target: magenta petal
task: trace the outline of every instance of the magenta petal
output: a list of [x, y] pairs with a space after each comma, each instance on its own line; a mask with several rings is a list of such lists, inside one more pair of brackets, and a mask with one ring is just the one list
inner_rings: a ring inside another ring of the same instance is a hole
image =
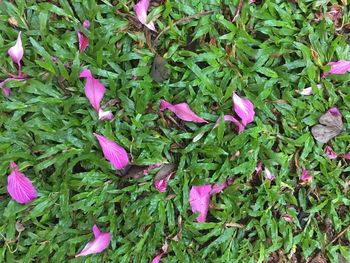
[[241, 98], [234, 92], [233, 95], [234, 110], [239, 117], [241, 118], [242, 122], [242, 123], [245, 127], [246, 125], [254, 120], [254, 117], [255, 113], [253, 104], [247, 99]]
[[275, 177], [268, 168], [265, 167], [264, 172], [264, 178], [267, 180], [272, 181], [276, 178]]
[[78, 31], [77, 33], [79, 45], [79, 49], [80, 53], [84, 52], [87, 47], [89, 44], [89, 40], [82, 32]]
[[99, 119], [100, 120], [112, 120], [114, 116], [112, 112], [110, 111], [103, 111], [101, 108], [98, 113]]
[[327, 64], [331, 66], [331, 70], [324, 74], [324, 76], [331, 74], [344, 74], [348, 71], [350, 70], [350, 61], [344, 60], [340, 60], [335, 62], [330, 62]]
[[330, 146], [326, 146], [324, 149], [325, 154], [327, 155], [329, 159], [336, 159], [337, 157], [337, 155]]
[[93, 226], [94, 240], [88, 242], [84, 248], [80, 253], [76, 255], [76, 257], [85, 256], [91, 254], [96, 254], [101, 252], [106, 249], [109, 245], [111, 239], [111, 235], [110, 232], [100, 232], [100, 231], [96, 225]]
[[302, 177], [301, 175], [300, 180], [304, 183], [308, 183], [312, 181], [313, 177], [311, 174], [310, 175], [306, 169], [302, 169]]
[[350, 152], [349, 152], [345, 154], [344, 153], [344, 157], [346, 160], [350, 160]]
[[164, 100], [161, 100], [160, 103], [160, 111], [167, 109], [171, 111], [179, 118], [185, 121], [189, 121], [199, 123], [207, 123], [207, 121], [201, 118], [192, 111], [187, 103], [181, 103], [173, 105], [168, 102]]
[[166, 190], [168, 183], [170, 179], [170, 178], [174, 172], [171, 173], [163, 178], [164, 179], [155, 180], [154, 182], [154, 186], [161, 192], [166, 192]]
[[9, 97], [11, 92], [10, 88], [3, 88], [3, 90], [5, 94], [6, 97]]
[[224, 115], [224, 121], [229, 121], [235, 124], [238, 128], [238, 133], [240, 133], [244, 131], [245, 127], [245, 126], [241, 124], [238, 120], [231, 115]]
[[32, 183], [23, 173], [19, 172], [17, 165], [13, 162], [11, 162], [9, 167], [13, 169], [12, 173], [8, 176], [8, 183], [7, 188], [8, 192], [10, 195], [16, 202], [21, 203], [28, 203], [37, 198], [37, 193]]
[[332, 114], [334, 116], [341, 116], [341, 113], [338, 108], [334, 107], [331, 108], [327, 111]]
[[105, 158], [112, 164], [115, 169], [119, 170], [124, 168], [129, 162], [128, 156], [127, 153], [124, 148], [123, 148], [114, 142], [101, 135], [94, 133], [95, 136], [98, 140], [103, 152]]
[[147, 27], [152, 30], [156, 32], [158, 31], [155, 28], [153, 21], [150, 21], [147, 25], [147, 13], [149, 5], [149, 0], [141, 0], [133, 7], [139, 21]]
[[105, 92], [105, 88], [102, 83], [98, 80], [92, 77], [91, 73], [90, 71], [86, 69], [80, 75], [80, 77], [84, 77], [86, 78], [85, 89], [85, 94], [86, 96], [89, 100], [94, 109], [98, 112], [99, 112], [100, 108], [100, 103], [103, 97]]
[[22, 60], [24, 52], [21, 39], [21, 32], [19, 32], [18, 35], [17, 40], [15, 45], [11, 47], [8, 51], [8, 55], [12, 58], [13, 61], [19, 65], [20, 65], [20, 61]]
[[211, 185], [205, 185], [201, 186], [192, 186], [189, 196], [189, 200], [192, 211], [193, 212], [198, 212], [200, 213], [196, 220], [199, 222], [205, 222], [209, 207], [210, 197], [210, 193], [212, 188]]

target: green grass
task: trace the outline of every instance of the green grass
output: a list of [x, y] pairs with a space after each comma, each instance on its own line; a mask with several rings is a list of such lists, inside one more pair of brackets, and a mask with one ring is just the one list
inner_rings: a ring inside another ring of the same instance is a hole
[[[350, 260], [350, 231], [346, 231], [331, 244], [332, 239], [350, 224], [349, 165], [341, 159], [329, 160], [323, 152], [323, 145], [315, 141], [309, 129], [318, 122], [319, 116], [333, 106], [338, 107], [343, 115], [344, 131], [329, 143], [337, 153], [349, 152], [350, 104], [349, 74], [319, 78], [329, 61], [350, 60], [349, 34], [345, 26], [337, 31], [329, 18], [314, 22], [316, 12], [326, 12], [330, 6], [342, 2], [333, 0], [266, 0], [253, 6], [245, 3], [237, 22], [231, 23], [239, 0], [154, 1], [149, 10], [159, 32], [169, 25], [171, 29], [163, 34], [154, 48], [168, 63], [169, 79], [159, 84], [150, 77], [154, 55], [146, 40], [154, 40], [157, 35], [146, 30], [135, 20], [132, 1], [41, 1], [5, 1], [0, 4], [0, 79], [5, 79], [8, 72], [16, 73], [16, 69], [7, 53], [21, 29], [24, 48], [23, 70], [28, 76], [27, 81], [9, 82], [12, 92], [10, 98], [0, 95], [0, 262], [150, 262], [167, 239], [169, 247], [161, 262], [263, 262], [280, 252], [286, 256], [293, 255], [301, 262], [321, 251], [332, 262], [339, 262], [339, 254]], [[159, 193], [152, 184], [157, 169], [137, 180], [130, 178], [124, 181], [103, 157], [93, 131], [113, 139], [129, 152], [133, 162], [139, 165], [149, 165], [166, 159], [171, 163], [178, 163], [177, 172], [170, 180], [166, 193]], [[213, 198], [206, 223], [197, 223], [187, 201], [191, 185], [222, 182], [229, 176], [235, 178], [232, 185]], [[115, 98], [119, 102], [110, 108], [116, 116], [112, 122], [101, 122], [84, 95], [84, 80], [78, 76], [83, 67], [88, 67], [107, 89], [103, 103]], [[9, 161], [15, 161], [36, 186], [40, 197], [27, 205], [16, 204], [9, 196], [6, 189]], [[211, 129], [218, 117], [232, 112], [232, 91], [251, 99], [256, 109], [255, 121], [242, 133], [237, 135], [232, 124], [221, 123], [217, 129]], [[158, 112], [160, 98], [172, 102], [187, 102], [195, 112], [211, 123], [207, 124], [183, 123], [167, 110], [162, 116]], [[112, 239], [110, 247], [100, 254], [79, 258], [73, 258], [92, 237], [91, 228], [95, 222], [102, 231], [111, 231]], [[85, 19], [91, 20], [91, 29], [83, 31], [91, 41], [85, 53], [79, 54], [76, 33]], [[277, 176], [272, 183], [253, 175], [259, 160]], [[315, 176], [311, 186], [299, 185], [301, 171], [296, 165], [309, 171]], [[323, 89], [311, 96], [301, 96], [296, 91], [319, 83], [323, 84]], [[174, 22], [205, 10], [213, 12], [171, 27]], [[350, 24], [349, 7], [343, 6], [342, 25]], [[16, 220], [26, 228], [17, 239]], [[293, 222], [289, 223], [280, 218], [285, 212], [292, 216]], [[7, 21], [12, 16], [18, 23], [18, 28], [11, 26]], [[243, 224], [243, 228], [229, 227], [227, 223]], [[241, 155], [233, 160], [229, 159], [239, 149]], [[181, 231], [180, 241], [170, 240]], [[56, 65], [52, 60], [52, 56], [59, 59]], [[178, 124], [170, 122], [170, 115]]]

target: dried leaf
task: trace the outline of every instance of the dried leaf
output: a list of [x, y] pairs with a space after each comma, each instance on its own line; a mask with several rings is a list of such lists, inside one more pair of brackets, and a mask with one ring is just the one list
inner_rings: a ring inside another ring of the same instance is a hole
[[158, 82], [162, 82], [168, 79], [169, 73], [167, 68], [166, 67], [166, 60], [162, 57], [158, 55], [156, 55], [155, 60], [154, 58], [152, 69], [150, 74], [153, 79]]

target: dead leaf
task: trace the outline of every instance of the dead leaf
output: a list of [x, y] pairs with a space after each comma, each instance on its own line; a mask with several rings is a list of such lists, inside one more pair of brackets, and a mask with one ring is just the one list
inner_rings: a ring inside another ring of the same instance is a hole
[[166, 78], [167, 80], [169, 75], [168, 70], [166, 67], [166, 60], [162, 57], [158, 55], [156, 55], [155, 60], [154, 58], [152, 69], [150, 74], [153, 79], [158, 82], [162, 82], [166, 80]]
[[11, 17], [8, 18], [8, 22], [11, 26], [16, 27], [18, 27], [18, 23], [16, 19], [15, 18], [11, 16]]
[[147, 166], [129, 165], [131, 166], [124, 168], [126, 169], [125, 174], [126, 172], [125, 176], [123, 176], [124, 179], [131, 178], [137, 180], [145, 176], [144, 172], [147, 168]]
[[155, 177], [155, 180], [161, 180], [167, 176], [171, 173], [172, 173], [176, 170], [177, 166], [176, 164], [165, 164], [167, 165], [163, 165], [158, 172]]

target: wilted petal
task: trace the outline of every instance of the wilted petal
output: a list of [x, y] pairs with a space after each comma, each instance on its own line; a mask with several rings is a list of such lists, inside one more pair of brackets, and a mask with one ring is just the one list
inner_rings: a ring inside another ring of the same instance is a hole
[[127, 153], [124, 148], [123, 148], [114, 142], [101, 135], [94, 133], [95, 136], [98, 140], [103, 152], [105, 158], [112, 164], [115, 169], [119, 170], [124, 168], [129, 162], [128, 156]]
[[90, 21], [88, 20], [84, 20], [83, 25], [84, 28], [88, 29], [90, 26]]
[[210, 193], [212, 188], [211, 185], [205, 185], [201, 186], [192, 186], [189, 196], [189, 200], [192, 211], [193, 212], [198, 212], [200, 213], [196, 220], [199, 222], [205, 222], [208, 211], [210, 199]]
[[303, 183], [310, 183], [312, 181], [313, 177], [311, 174], [310, 175], [306, 169], [302, 169], [302, 177], [301, 175], [300, 179], [302, 182]]
[[89, 40], [82, 32], [78, 31], [77, 33], [79, 45], [79, 49], [80, 53], [84, 52], [87, 47], [89, 44]]
[[271, 181], [275, 179], [275, 177], [267, 167], [265, 167], [264, 172], [264, 178], [267, 180]]
[[284, 214], [281, 216], [282, 218], [283, 219], [287, 222], [293, 222], [293, 218], [288, 214]]
[[212, 188], [210, 192], [210, 195], [215, 195], [213, 194], [219, 193], [225, 189], [225, 188], [229, 186], [233, 183], [233, 179], [231, 178], [229, 178], [222, 183], [223, 184], [215, 183], [212, 187]]
[[247, 99], [241, 98], [234, 92], [233, 95], [234, 110], [236, 113], [241, 119], [244, 126], [253, 121], [255, 113], [253, 104]]
[[166, 192], [166, 190], [168, 183], [170, 179], [170, 178], [174, 172], [171, 173], [167, 176], [163, 177], [165, 178], [155, 180], [154, 182], [154, 186], [161, 192]]
[[336, 159], [337, 157], [337, 155], [330, 146], [326, 146], [324, 149], [325, 154], [327, 155], [329, 159]]
[[14, 170], [11, 173], [8, 177], [8, 183], [7, 188], [8, 192], [10, 195], [16, 202], [21, 203], [28, 203], [32, 201], [33, 199], [37, 198], [37, 194], [36, 190], [31, 182], [24, 174], [19, 171], [17, 165], [13, 162], [10, 163], [10, 168]]
[[19, 32], [18, 35], [17, 40], [15, 45], [8, 50], [8, 54], [12, 59], [12, 60], [20, 66], [20, 61], [22, 60], [24, 51], [23, 48], [21, 38], [21, 32]]
[[105, 88], [101, 82], [93, 77], [91, 74], [90, 70], [86, 69], [80, 74], [80, 77], [82, 77], [86, 78], [85, 89], [85, 94], [87, 98], [88, 98], [91, 104], [96, 111], [99, 112], [100, 108], [100, 103], [103, 97], [105, 92]]
[[348, 71], [350, 70], [350, 61], [344, 60], [340, 60], [335, 62], [330, 62], [327, 64], [331, 66], [331, 68], [328, 72], [323, 75], [324, 76], [331, 74], [344, 74]]
[[[234, 116], [230, 115], [224, 115], [224, 121], [228, 121], [234, 123], [238, 128], [238, 133], [241, 133], [243, 130], [244, 132], [245, 126], [240, 123]], [[221, 118], [219, 118], [213, 128], [215, 128], [219, 125], [220, 119]]]
[[111, 236], [110, 232], [102, 232], [101, 233], [96, 224], [93, 227], [94, 239], [88, 243], [86, 245], [82, 251], [78, 254], [77, 253], [76, 257], [85, 256], [91, 254], [96, 254], [101, 252], [106, 249], [109, 245], [111, 237]]
[[[299, 94], [307, 96], [310, 96], [312, 93], [312, 87], [307, 87], [309, 88], [306, 88], [300, 91], [299, 92], [298, 90]], [[317, 84], [316, 87], [319, 89], [321, 89], [322, 85], [321, 87], [321, 84]]]
[[199, 123], [207, 123], [207, 121], [203, 119], [198, 116], [192, 111], [187, 103], [181, 103], [173, 105], [168, 102], [164, 100], [161, 100], [160, 103], [160, 111], [165, 111], [163, 110], [167, 109], [171, 111], [179, 118], [185, 121], [189, 121]]
[[136, 13], [138, 20], [147, 27], [152, 30], [156, 32], [158, 31], [155, 28], [153, 21], [150, 21], [147, 25], [147, 12], [149, 5], [149, 0], [141, 0], [135, 5], [134, 6], [134, 10]]
[[350, 152], [349, 152], [345, 154], [344, 153], [344, 157], [346, 160], [350, 160]]
[[112, 112], [110, 111], [103, 111], [101, 108], [98, 113], [99, 117], [99, 120], [112, 120], [114, 116]]

